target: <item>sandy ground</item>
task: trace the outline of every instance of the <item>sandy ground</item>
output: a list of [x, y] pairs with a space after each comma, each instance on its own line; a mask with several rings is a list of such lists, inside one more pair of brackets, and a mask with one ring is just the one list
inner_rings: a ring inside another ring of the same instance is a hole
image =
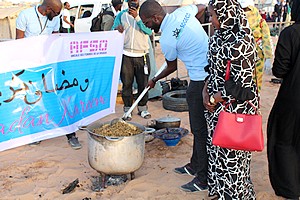
[[[166, 200], [197, 199], [208, 199], [207, 192], [186, 193], [180, 190], [179, 186], [192, 180], [192, 177], [176, 174], [172, 171], [174, 167], [182, 166], [188, 162], [191, 157], [193, 138], [190, 133], [180, 141], [178, 145], [174, 147], [167, 147], [161, 140], [157, 139], [145, 144], [145, 157], [141, 168], [135, 171], [135, 179], [127, 181], [127, 182], [118, 186], [110, 186], [101, 192], [95, 192], [91, 189], [92, 185], [93, 177], [98, 176], [98, 172], [91, 168], [87, 159], [88, 152], [87, 139], [87, 133], [84, 131], [76, 131], [83, 148], [79, 150], [74, 150], [69, 147], [65, 136], [51, 139], [43, 141], [39, 146], [33, 147], [26, 145], [13, 149], [0, 152], [0, 199], [7, 200], [31, 200], [36, 199], [51, 200], [55, 199], [64, 200], [99, 199], [128, 200], [132, 199], [147, 200], [155, 200], [162, 199]], [[262, 152], [258, 153], [254, 153], [251, 166], [251, 174], [258, 200], [281, 199], [274, 194], [269, 181], [267, 162], [266, 149]], [[264, 78], [264, 83], [261, 94], [262, 98], [263, 129], [266, 135], [266, 123], [270, 110], [279, 87], [280, 86], [269, 82], [271, 76], [267, 75]], [[162, 105], [162, 101], [150, 101], [148, 105], [153, 119], [164, 117], [168, 115], [181, 118], [181, 127], [189, 129], [188, 112], [174, 112], [163, 109]], [[72, 193], [66, 194], [62, 194], [62, 189], [77, 178], [79, 179], [79, 183]], [[122, 104], [117, 104], [116, 109], [116, 113], [101, 119], [101, 121], [108, 121], [114, 118], [122, 116]], [[136, 114], [138, 110], [134, 109], [133, 121], [145, 126], [151, 119], [143, 119]], [[160, 66], [165, 61], [158, 46], [156, 49], [156, 55], [157, 65]], [[179, 76], [186, 75], [185, 68], [180, 64]], [[177, 76], [174, 73], [170, 78]]]

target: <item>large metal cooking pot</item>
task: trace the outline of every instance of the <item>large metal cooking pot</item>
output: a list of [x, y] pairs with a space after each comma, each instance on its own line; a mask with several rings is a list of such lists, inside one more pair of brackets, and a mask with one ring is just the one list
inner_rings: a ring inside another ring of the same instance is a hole
[[91, 167], [101, 173], [113, 175], [129, 174], [135, 171], [140, 168], [143, 162], [144, 158], [145, 141], [145, 137], [144, 133], [145, 127], [136, 123], [127, 122], [141, 129], [142, 133], [131, 136], [121, 137], [107, 137], [103, 136], [93, 133], [93, 130], [102, 126], [105, 124], [109, 124], [111, 122], [107, 122], [103, 124], [98, 122], [94, 122], [86, 127], [85, 129], [88, 133], [88, 160]]
[[156, 129], [171, 128], [178, 128], [180, 127], [181, 119], [176, 117], [172, 117], [168, 115], [167, 117], [163, 117], [155, 120], [151, 120], [151, 124], [149, 124], [147, 125]]

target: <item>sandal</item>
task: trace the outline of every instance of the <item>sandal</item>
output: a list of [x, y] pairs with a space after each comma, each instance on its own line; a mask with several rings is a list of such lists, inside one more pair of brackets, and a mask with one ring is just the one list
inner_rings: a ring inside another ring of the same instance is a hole
[[125, 121], [131, 121], [132, 119], [132, 114], [131, 113], [127, 116], [128, 117], [123, 120]]
[[146, 110], [145, 111], [141, 111], [140, 114], [140, 116], [144, 118], [144, 119], [148, 119], [151, 118], [151, 114]]

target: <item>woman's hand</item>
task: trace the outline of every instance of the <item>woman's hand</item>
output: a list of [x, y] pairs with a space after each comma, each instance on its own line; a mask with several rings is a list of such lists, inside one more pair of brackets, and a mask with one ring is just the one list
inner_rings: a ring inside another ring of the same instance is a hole
[[207, 83], [205, 83], [202, 93], [203, 99], [203, 104], [206, 109], [211, 112], [213, 112], [215, 109], [216, 104], [211, 104], [209, 100], [210, 99], [207, 89]]
[[215, 100], [216, 105], [217, 103], [225, 101], [223, 99], [220, 91], [219, 91], [213, 95], [213, 96]]

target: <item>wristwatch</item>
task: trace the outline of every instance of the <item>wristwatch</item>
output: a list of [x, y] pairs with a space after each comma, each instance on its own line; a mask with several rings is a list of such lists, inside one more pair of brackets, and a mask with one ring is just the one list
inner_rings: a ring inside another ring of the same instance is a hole
[[211, 95], [209, 100], [211, 104], [214, 104], [212, 105], [216, 104], [215, 97], [214, 99], [213, 95]]
[[155, 77], [154, 76], [151, 80], [155, 83], [156, 83], [155, 79], [157, 78]]

